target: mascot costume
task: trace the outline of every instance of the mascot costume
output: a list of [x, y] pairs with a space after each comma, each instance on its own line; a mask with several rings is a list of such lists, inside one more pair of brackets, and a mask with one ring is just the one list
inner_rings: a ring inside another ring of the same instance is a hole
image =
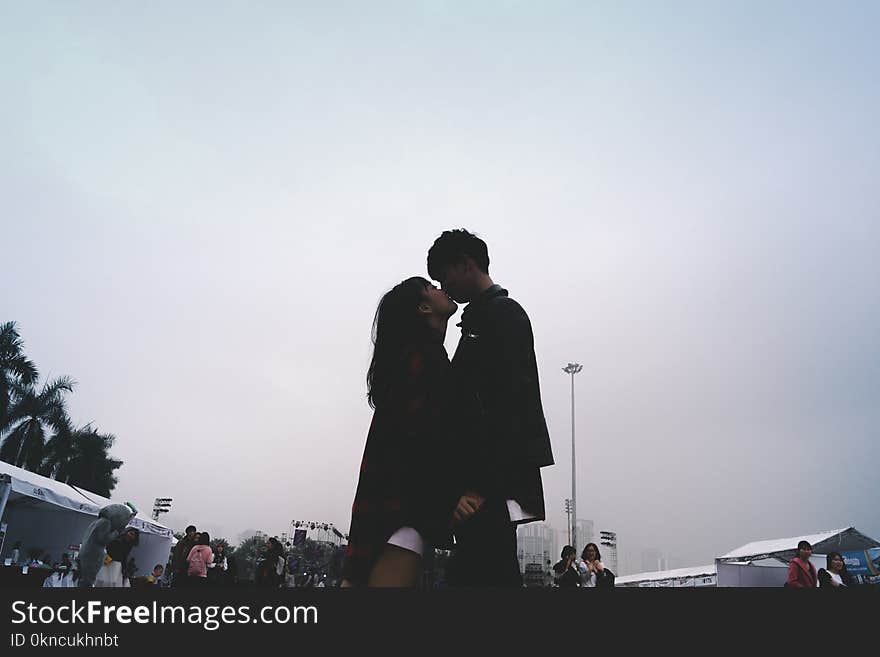
[[127, 504], [112, 504], [104, 507], [99, 511], [98, 519], [91, 523], [84, 536], [79, 554], [80, 566], [79, 587], [88, 588], [93, 587], [98, 573], [104, 562], [106, 556], [105, 547], [124, 532], [130, 520], [136, 515], [137, 511], [133, 505]]

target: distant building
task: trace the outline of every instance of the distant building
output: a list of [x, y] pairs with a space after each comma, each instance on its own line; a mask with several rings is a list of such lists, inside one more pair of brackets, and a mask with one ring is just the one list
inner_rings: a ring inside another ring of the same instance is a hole
[[558, 543], [557, 531], [545, 523], [535, 523], [520, 524], [517, 529], [517, 553], [521, 572], [526, 572], [526, 566], [530, 564], [540, 564], [543, 570], [549, 568], [548, 563], [555, 563], [559, 558], [561, 547]]
[[594, 524], [592, 520], [582, 519], [578, 519], [576, 525], [576, 534], [577, 532], [576, 544], [577, 556], [579, 557], [587, 543], [592, 542], [596, 542], [594, 531]]

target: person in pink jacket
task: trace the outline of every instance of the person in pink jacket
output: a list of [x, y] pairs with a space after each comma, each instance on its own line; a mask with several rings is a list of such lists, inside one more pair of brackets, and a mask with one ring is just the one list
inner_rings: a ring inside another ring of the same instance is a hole
[[210, 538], [208, 532], [201, 532], [198, 543], [191, 549], [187, 557], [187, 578], [190, 586], [197, 587], [204, 586], [207, 581], [207, 575], [208, 565], [213, 563], [213, 552], [210, 547]]
[[789, 573], [785, 586], [789, 588], [816, 588], [818, 584], [818, 577], [816, 568], [809, 560], [812, 553], [812, 546], [808, 541], [802, 540], [798, 545], [797, 556], [790, 561]]

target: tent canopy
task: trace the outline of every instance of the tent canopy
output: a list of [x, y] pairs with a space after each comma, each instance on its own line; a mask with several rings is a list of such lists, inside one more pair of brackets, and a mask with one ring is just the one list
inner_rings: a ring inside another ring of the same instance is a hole
[[857, 551], [880, 545], [876, 540], [857, 531], [853, 526], [845, 528], [820, 532], [808, 535], [752, 542], [735, 549], [725, 555], [718, 557], [715, 561], [752, 561], [774, 557], [782, 558], [788, 561], [796, 554], [798, 543], [804, 539], [812, 545], [815, 554], [826, 554], [830, 551]]
[[[22, 559], [30, 547], [38, 547], [57, 561], [63, 552], [71, 552], [80, 544], [87, 528], [97, 517], [100, 509], [114, 501], [92, 492], [27, 471], [4, 462], [0, 462], [0, 504], [6, 496], [5, 508], [0, 509], [0, 521], [7, 524], [7, 532], [0, 557], [9, 557], [14, 544], [20, 541]], [[136, 561], [139, 575], [147, 574], [155, 564], [165, 564], [174, 539], [170, 529], [139, 512], [128, 524], [140, 530], [140, 544], [133, 549], [131, 555]]]
[[645, 581], [656, 581], [686, 578], [709, 577], [716, 575], [716, 567], [714, 563], [710, 565], [677, 569], [662, 571], [637, 573], [632, 575], [623, 576], [615, 578], [615, 585], [621, 585]]

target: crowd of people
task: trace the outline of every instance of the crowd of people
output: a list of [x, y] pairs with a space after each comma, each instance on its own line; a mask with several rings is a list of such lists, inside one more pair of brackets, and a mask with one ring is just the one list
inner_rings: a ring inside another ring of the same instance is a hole
[[218, 541], [212, 549], [210, 534], [205, 531], [199, 532], [194, 525], [188, 525], [184, 534], [172, 551], [168, 570], [171, 574], [168, 578], [156, 580], [159, 586], [171, 586], [177, 588], [195, 588], [209, 586], [225, 586], [235, 584], [237, 576], [237, 565], [235, 559], [225, 553], [226, 547], [224, 543]]
[[208, 532], [199, 532], [192, 524], [186, 528], [185, 534], [172, 551], [167, 570], [169, 577], [163, 578], [160, 573], [156, 580], [159, 585], [180, 588], [187, 588], [219, 586], [236, 586], [240, 584], [251, 584], [262, 588], [323, 587], [336, 585], [336, 579], [331, 579], [326, 572], [299, 572], [299, 560], [294, 551], [289, 550], [275, 537], [269, 537], [260, 548], [254, 558], [253, 580], [248, 573], [240, 572], [238, 558], [237, 554], [227, 554], [226, 544], [217, 541], [212, 549]]
[[[93, 585], [99, 588], [108, 588], [127, 587], [143, 585], [148, 578], [135, 578], [138, 567], [135, 561], [130, 555], [133, 548], [139, 544], [140, 532], [136, 527], [128, 527], [119, 536], [108, 543], [105, 549], [106, 553]], [[48, 554], [44, 556], [42, 561], [31, 563], [31, 567], [45, 568], [52, 571], [43, 581], [43, 588], [72, 588], [80, 586], [80, 576], [79, 559], [72, 560], [68, 553], [62, 553], [60, 561], [49, 564]], [[163, 566], [157, 564], [158, 569], [164, 570]]]
[[[236, 557], [228, 554], [225, 542], [217, 542], [212, 548], [210, 534], [191, 525], [171, 553], [167, 565], [155, 564], [148, 575], [136, 577], [137, 565], [129, 555], [139, 541], [138, 529], [130, 527], [107, 546], [105, 559], [95, 583], [95, 587], [177, 587], [232, 586], [251, 583], [262, 588], [319, 588], [340, 586], [339, 579], [326, 572], [310, 571], [300, 572], [300, 559], [295, 550], [289, 550], [275, 537], [268, 538], [255, 557], [254, 579], [239, 580]], [[599, 546], [591, 542], [586, 545], [578, 559], [575, 550], [570, 544], [563, 548], [558, 562], [552, 568], [545, 585], [556, 588], [614, 588], [616, 575], [603, 564]], [[811, 561], [812, 545], [804, 540], [798, 544], [796, 556], [790, 561], [785, 588], [819, 588], [838, 589], [856, 586], [856, 580], [848, 572], [840, 552], [832, 551], [826, 555], [826, 567], [817, 569]], [[44, 588], [76, 587], [79, 573], [76, 560], [64, 552], [56, 563], [46, 554], [39, 558], [35, 556], [20, 561], [20, 544], [13, 548], [12, 557], [16, 564], [45, 570], [50, 573], [43, 581]], [[444, 582], [435, 582], [435, 586], [443, 586]]]

